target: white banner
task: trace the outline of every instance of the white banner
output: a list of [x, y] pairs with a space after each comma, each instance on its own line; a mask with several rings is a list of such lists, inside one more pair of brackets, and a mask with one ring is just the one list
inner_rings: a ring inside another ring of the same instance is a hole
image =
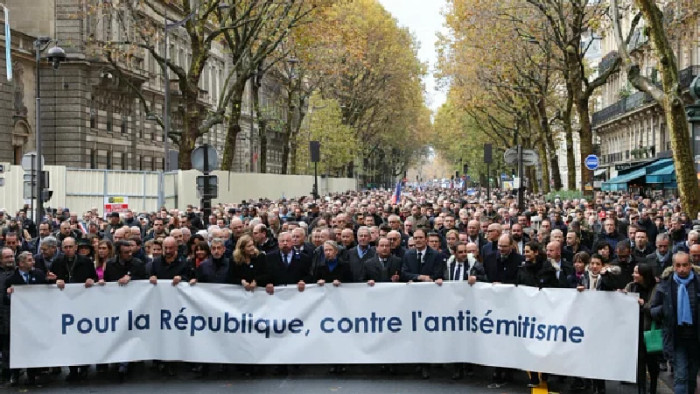
[[199, 362], [259, 364], [304, 364], [439, 363], [464, 362], [599, 379], [632, 381], [636, 379], [639, 309], [635, 296], [608, 292], [578, 292], [572, 289], [543, 289], [499, 285], [446, 282], [440, 287], [432, 283], [392, 284], [344, 284], [337, 288], [329, 284], [323, 287], [308, 286], [302, 294], [293, 286], [276, 288], [272, 297], [261, 288], [250, 294], [238, 286], [206, 284], [172, 286], [168, 281], [160, 281], [156, 286], [144, 281], [121, 287], [113, 283], [86, 289], [81, 285], [69, 285], [62, 291], [53, 286], [17, 286], [11, 300], [11, 363], [13, 368], [95, 364], [154, 359]]

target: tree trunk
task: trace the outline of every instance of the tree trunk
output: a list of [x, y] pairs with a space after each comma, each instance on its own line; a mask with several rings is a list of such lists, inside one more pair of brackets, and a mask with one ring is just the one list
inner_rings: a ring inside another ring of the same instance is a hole
[[195, 147], [196, 141], [199, 135], [200, 113], [198, 107], [196, 92], [195, 95], [185, 92], [182, 99], [184, 111], [182, 114], [182, 131], [179, 143], [179, 153], [178, 164], [180, 169], [184, 170], [188, 170], [192, 168], [191, 159], [191, 154]]
[[260, 106], [260, 99], [259, 95], [260, 85], [257, 79], [252, 78], [251, 82], [253, 105], [257, 120], [258, 126], [258, 135], [260, 142], [260, 166], [259, 173], [267, 173], [267, 137], [266, 122]]
[[663, 23], [663, 15], [654, 1], [646, 0], [636, 0], [650, 29], [650, 34], [658, 55], [664, 93], [664, 99], [661, 103], [665, 113], [666, 122], [671, 140], [672, 149], [680, 200], [683, 209], [691, 218], [695, 217], [700, 210], [700, 191], [691, 149], [690, 132], [683, 100], [681, 96], [676, 58], [670, 43], [667, 38]]
[[236, 85], [232, 87], [233, 91], [231, 99], [231, 110], [227, 127], [227, 131], [222, 162], [222, 170], [227, 171], [231, 171], [234, 165], [234, 159], [236, 148], [237, 135], [241, 132], [241, 128], [240, 123], [242, 107], [242, 99], [245, 88], [245, 79], [241, 80]]
[[551, 189], [550, 185], [549, 164], [547, 156], [547, 150], [544, 145], [539, 145], [539, 152], [541, 160], [542, 172], [542, 193], [549, 193]]
[[[544, 100], [539, 100], [537, 104], [537, 112], [538, 122], [540, 126], [541, 133], [543, 134], [547, 149], [550, 153], [549, 158], [549, 169], [551, 172], [551, 176], [554, 182], [554, 186], [555, 190], [561, 190], [562, 188], [561, 176], [558, 161], [558, 156], [556, 152], [555, 146], [551, 129], [547, 120], [546, 109]], [[546, 185], [546, 189], [549, 189], [549, 177], [544, 175], [544, 182]], [[547, 155], [541, 155], [541, 161], [544, 163], [547, 159]]]
[[573, 99], [573, 95], [569, 94], [567, 96], [566, 105], [562, 117], [565, 134], [567, 165], [568, 169], [567, 174], [567, 189], [572, 190], [576, 189], [576, 178], [575, 155], [573, 143], [573, 130], [572, 121]]
[[[593, 196], [593, 171], [588, 170], [585, 165], [586, 156], [593, 154], [593, 137], [592, 128], [590, 120], [589, 103], [589, 97], [583, 96], [576, 100], [577, 102], [577, 111], [579, 115], [580, 130], [579, 134], [580, 154], [581, 179], [580, 190], [587, 196]], [[586, 189], [590, 186], [590, 190]]]

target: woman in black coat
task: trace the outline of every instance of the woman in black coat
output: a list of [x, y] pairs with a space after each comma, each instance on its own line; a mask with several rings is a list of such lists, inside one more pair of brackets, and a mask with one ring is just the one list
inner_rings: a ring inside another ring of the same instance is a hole
[[241, 285], [248, 291], [254, 291], [259, 284], [264, 287], [269, 282], [267, 272], [265, 253], [256, 248], [252, 237], [248, 235], [244, 235], [239, 238], [233, 253], [233, 262], [231, 265], [231, 283]]
[[646, 347], [644, 340], [643, 331], [650, 330], [652, 321], [651, 314], [651, 302], [657, 285], [652, 266], [647, 264], [642, 263], [634, 267], [633, 276], [633, 281], [627, 284], [625, 291], [639, 294], [640, 315], [639, 322], [639, 341], [637, 378], [638, 392], [641, 394], [647, 394], [646, 370], [648, 369], [650, 377], [649, 394], [656, 394], [657, 388], [657, 383], [660, 370], [659, 365], [659, 353], [648, 353]]
[[516, 279], [516, 284], [518, 285], [542, 288], [547, 288], [558, 287], [558, 282], [555, 269], [542, 253], [541, 245], [533, 241], [526, 244], [524, 249], [525, 263], [519, 268]]

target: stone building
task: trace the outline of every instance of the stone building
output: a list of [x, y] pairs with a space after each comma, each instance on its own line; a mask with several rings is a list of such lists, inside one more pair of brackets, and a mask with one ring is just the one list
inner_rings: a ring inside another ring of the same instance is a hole
[[[44, 61], [40, 68], [42, 105], [41, 112], [42, 149], [46, 164], [59, 164], [71, 167], [125, 170], [162, 170], [164, 166], [164, 135], [162, 129], [137, 98], [130, 85], [141, 87], [142, 94], [158, 116], [162, 115], [165, 82], [160, 66], [145, 50], [132, 56], [120, 76], [107, 64], [95, 60], [89, 52], [88, 43], [91, 38], [118, 42], [124, 39], [114, 20], [87, 12], [86, 0], [6, 0], [13, 30], [13, 61], [16, 72], [22, 74], [10, 84], [1, 76], [0, 105], [0, 162], [17, 163], [22, 154], [34, 149], [34, 38], [42, 36], [54, 38], [66, 52], [68, 58], [57, 71]], [[241, 125], [234, 161], [234, 171], [258, 171], [259, 146], [255, 119], [251, 118], [248, 88], [244, 98]], [[205, 67], [200, 86], [199, 103], [208, 107], [215, 106], [231, 63], [219, 43], [212, 45], [212, 53]], [[186, 65], [190, 60], [185, 30], [176, 28], [170, 31], [169, 57], [178, 65]], [[272, 127], [268, 139], [268, 172], [278, 172], [281, 167], [281, 139]], [[171, 72], [170, 116], [171, 130], [177, 131], [181, 124], [179, 97], [176, 80]], [[222, 155], [226, 131], [225, 125], [216, 125], [198, 143], [211, 143]], [[277, 105], [279, 99], [270, 96], [282, 92], [274, 87], [275, 82], [266, 80], [261, 94], [263, 102]], [[168, 10], [174, 20], [183, 16], [174, 7]], [[162, 22], [153, 21], [155, 29], [162, 29]], [[171, 159], [171, 168], [177, 161]]]
[[[633, 88], [627, 80], [627, 76], [623, 70], [612, 75], [600, 91], [599, 109], [592, 114], [592, 127], [600, 140], [602, 176], [607, 179], [614, 178], [622, 172], [671, 156], [671, 142], [661, 107], [653, 101], [650, 96]], [[686, 93], [690, 84], [700, 71], [700, 24], [686, 30], [684, 35], [673, 42], [677, 59], [681, 86]], [[639, 62], [642, 74], [656, 81], [660, 80], [655, 58], [651, 54], [650, 43], [642, 20], [634, 32], [628, 47], [631, 53]], [[610, 66], [617, 53], [617, 47], [611, 26], [602, 39], [603, 57], [598, 66], [601, 71]], [[626, 11], [622, 22], [623, 32], [629, 31], [631, 13]]]

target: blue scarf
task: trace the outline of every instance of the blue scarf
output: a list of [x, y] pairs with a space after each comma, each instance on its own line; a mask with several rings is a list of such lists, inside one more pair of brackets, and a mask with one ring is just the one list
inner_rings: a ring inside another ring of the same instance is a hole
[[677, 273], [674, 273], [673, 278], [678, 285], [677, 300], [677, 324], [680, 325], [686, 324], [693, 325], [692, 313], [687, 288], [686, 286], [695, 278], [692, 269], [690, 275], [684, 279], [680, 278]]
[[327, 260], [326, 263], [328, 267], [330, 272], [333, 272], [336, 267], [337, 267], [338, 263], [338, 259], [337, 258], [332, 260]]

